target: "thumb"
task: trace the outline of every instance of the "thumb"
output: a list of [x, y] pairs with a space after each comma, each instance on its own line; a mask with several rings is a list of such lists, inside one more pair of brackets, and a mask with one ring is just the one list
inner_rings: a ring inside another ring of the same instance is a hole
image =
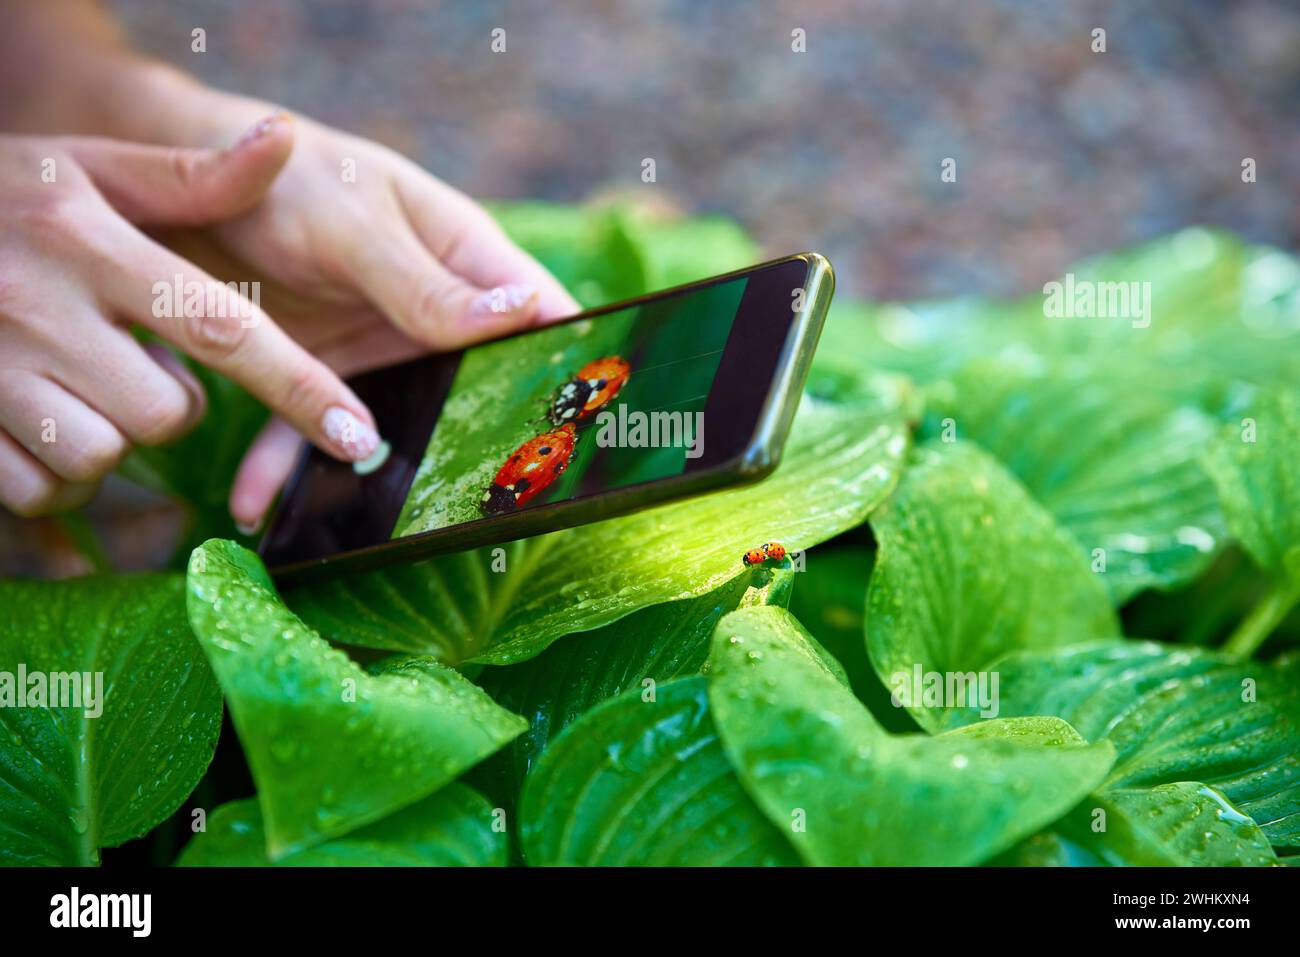
[[293, 129], [288, 113], [277, 113], [255, 124], [231, 147], [221, 150], [155, 146], [101, 138], [68, 138], [64, 144], [111, 205], [126, 219], [137, 224], [198, 225], [235, 217], [258, 203], [285, 164], [293, 148]]

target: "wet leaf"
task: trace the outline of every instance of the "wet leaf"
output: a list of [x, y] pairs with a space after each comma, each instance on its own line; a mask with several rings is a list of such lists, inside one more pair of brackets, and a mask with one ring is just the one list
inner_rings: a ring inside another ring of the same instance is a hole
[[[1300, 836], [1300, 661], [1271, 666], [1256, 662], [1235, 663], [1205, 650], [1113, 639], [1063, 649], [1017, 652], [1004, 657], [990, 668], [999, 675], [1000, 716], [1055, 715], [1071, 723], [1088, 741], [1108, 740], [1116, 746], [1117, 759], [1105, 788], [1133, 790], [1194, 781], [1218, 789], [1235, 808], [1255, 819], [1273, 846], [1298, 846]], [[975, 720], [971, 712], [947, 712], [950, 722]]]
[[510, 759], [506, 774], [510, 793], [518, 793], [527, 774], [550, 741], [592, 707], [629, 689], [643, 689], [648, 680], [658, 686], [675, 678], [698, 674], [708, 657], [710, 639], [718, 619], [747, 601], [782, 601], [786, 596], [781, 584], [794, 577], [791, 571], [760, 568], [734, 579], [701, 597], [650, 606], [605, 627], [564, 637], [535, 658], [510, 666], [485, 668], [478, 681], [502, 707], [526, 717], [530, 724], [528, 732], [515, 740], [498, 759]]
[[526, 862], [532, 865], [719, 866], [793, 865], [799, 861], [782, 832], [768, 822], [738, 782], [721, 747], [710, 714], [704, 677], [685, 677], [660, 686], [651, 702], [634, 689], [587, 712], [551, 744], [526, 782], [520, 805], [520, 837]]
[[[932, 443], [919, 449], [894, 498], [871, 519], [880, 546], [869, 589], [866, 620], [866, 644], [878, 676], [892, 691], [916, 672], [963, 673], [982, 671], [992, 659], [1015, 648], [1048, 648], [1118, 633], [1118, 627], [1099, 577], [1091, 572], [1077, 542], [990, 456], [969, 444]], [[936, 728], [944, 719], [913, 696], [899, 696], [922, 727]]]
[[[452, 783], [427, 798], [345, 836], [287, 856], [275, 862], [275, 866], [346, 867], [399, 866], [403, 867], [504, 866], [508, 861], [508, 837], [504, 830], [493, 829], [493, 809], [481, 795], [460, 783]], [[220, 805], [208, 818], [206, 831], [195, 836], [176, 861], [178, 866], [227, 867], [270, 866], [260, 808], [255, 798]]]
[[257, 556], [228, 541], [212, 541], [197, 549], [191, 561], [188, 585], [189, 620], [217, 675], [257, 787], [270, 857], [276, 860], [369, 824], [434, 792], [526, 729], [526, 721], [495, 705], [485, 693], [451, 669], [429, 658], [399, 657], [382, 661], [367, 672], [315, 633], [282, 604]]
[[1196, 408], [1177, 404], [1158, 391], [1134, 390], [1132, 378], [1084, 364], [1051, 364], [1029, 369], [1018, 363], [972, 363], [956, 376], [944, 402], [929, 415], [933, 430], [941, 434], [946, 428], [992, 452], [1075, 537], [1090, 560], [1105, 561], [1103, 579], [1117, 605], [1148, 587], [1169, 588], [1189, 581], [1206, 569], [1227, 536], [1214, 487], [1201, 461], [1216, 427], [1210, 417]]
[[1087, 745], [1064, 721], [990, 721], [976, 731], [934, 736], [888, 734], [825, 664], [796, 620], [781, 608], [755, 608], [731, 613], [719, 623], [714, 639], [709, 675], [709, 698], [723, 745], [747, 790], [776, 826], [791, 829], [790, 839], [807, 863], [825, 865], [971, 865], [988, 859], [1061, 816], [1103, 780], [1114, 758], [1109, 744]]
[[1292, 388], [1262, 392], [1242, 421], [1226, 427], [1208, 458], [1208, 464], [1216, 482], [1231, 531], [1259, 566], [1278, 579], [1292, 578], [1300, 582], [1300, 391]]
[[52, 582], [0, 581], [0, 603], [6, 619], [0, 630], [0, 865], [29, 864], [67, 865], [99, 863], [99, 850], [144, 835], [180, 807], [210, 763], [221, 725], [221, 700], [217, 682], [186, 622], [183, 583], [180, 575], [153, 575]]

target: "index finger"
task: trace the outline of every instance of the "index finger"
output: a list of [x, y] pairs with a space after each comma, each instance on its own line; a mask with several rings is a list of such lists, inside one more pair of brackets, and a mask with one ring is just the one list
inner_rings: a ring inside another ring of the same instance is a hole
[[260, 307], [260, 286], [257, 282], [222, 283], [175, 254], [133, 230], [131, 240], [123, 242], [118, 269], [106, 278], [108, 304], [124, 317], [156, 333], [193, 358], [235, 381], [300, 431], [314, 445], [344, 461], [361, 461], [373, 454], [380, 441], [372, 414], [334, 372], [290, 338]]

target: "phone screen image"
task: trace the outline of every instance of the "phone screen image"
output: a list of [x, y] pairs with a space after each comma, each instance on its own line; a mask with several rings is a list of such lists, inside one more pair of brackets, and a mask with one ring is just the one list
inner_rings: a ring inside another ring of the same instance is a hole
[[656, 301], [467, 349], [391, 534], [396, 538], [676, 475], [705, 454], [708, 438], [704, 411], [748, 279], [741, 278], [700, 290], [693, 295]]

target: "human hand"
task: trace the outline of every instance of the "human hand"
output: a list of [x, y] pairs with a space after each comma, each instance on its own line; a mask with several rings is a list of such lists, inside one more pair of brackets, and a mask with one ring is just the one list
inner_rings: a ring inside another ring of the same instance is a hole
[[[257, 128], [293, 132], [295, 143], [288, 162], [261, 202], [241, 216], [196, 233], [167, 238], [190, 259], [209, 264], [223, 279], [257, 277], [271, 312], [291, 336], [342, 376], [434, 351], [449, 350], [577, 312], [581, 307], [541, 265], [513, 244], [480, 205], [390, 149], [304, 119], [271, 112]], [[230, 511], [244, 531], [255, 530], [292, 468], [300, 441], [292, 423], [275, 416], [248, 451], [236, 475], [230, 498]], [[219, 139], [235, 124], [270, 107], [206, 90], [202, 116], [214, 118], [198, 137], [209, 142]]]
[[[142, 233], [137, 225], [199, 225], [238, 216], [260, 201], [293, 147], [289, 130], [262, 129], [230, 150], [176, 149], [89, 138], [0, 137], [0, 350], [0, 502], [21, 515], [36, 515], [81, 505], [133, 444], [155, 445], [183, 435], [204, 413], [204, 395], [197, 381], [165, 347], [140, 344], [127, 329], [140, 326], [244, 386], [309, 439], [343, 460], [360, 460], [379, 444], [370, 413], [325, 364], [301, 347], [253, 304]], [[204, 293], [197, 310], [176, 302], [160, 309], [160, 290], [177, 282]]]

